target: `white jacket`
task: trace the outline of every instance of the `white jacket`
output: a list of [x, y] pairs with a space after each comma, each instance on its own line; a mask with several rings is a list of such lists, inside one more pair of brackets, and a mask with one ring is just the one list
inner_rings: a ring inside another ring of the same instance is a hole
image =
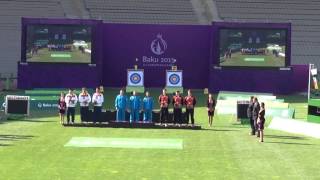
[[91, 102], [91, 96], [88, 94], [85, 95], [81, 93], [80, 95], [79, 93], [79, 99], [78, 97], [81, 108], [82, 107], [88, 107], [90, 102]]
[[94, 106], [102, 106], [103, 102], [104, 102], [104, 98], [103, 94], [99, 93], [101, 94], [94, 93], [92, 97], [92, 102]]
[[75, 107], [77, 103], [78, 99], [76, 95], [74, 94], [72, 95], [68, 93], [65, 97], [66, 107]]

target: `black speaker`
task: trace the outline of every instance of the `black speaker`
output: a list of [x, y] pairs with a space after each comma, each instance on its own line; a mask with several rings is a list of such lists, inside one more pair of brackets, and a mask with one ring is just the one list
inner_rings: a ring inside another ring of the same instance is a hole
[[237, 101], [237, 119], [244, 119], [248, 118], [247, 113], [247, 109], [249, 105], [249, 101]]

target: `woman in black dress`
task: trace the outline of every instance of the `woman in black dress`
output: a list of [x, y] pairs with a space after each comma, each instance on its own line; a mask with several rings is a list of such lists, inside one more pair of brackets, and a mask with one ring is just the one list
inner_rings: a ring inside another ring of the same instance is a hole
[[62, 92], [58, 101], [58, 106], [60, 119], [60, 123], [63, 124], [64, 124], [64, 119], [66, 108], [65, 96], [63, 92]]
[[209, 123], [210, 128], [212, 125], [214, 113], [215, 105], [216, 103], [213, 97], [212, 98], [212, 94], [209, 94], [209, 96], [207, 102], [208, 117]]
[[261, 103], [261, 107], [258, 115], [258, 122], [257, 120], [258, 128], [258, 132], [260, 136], [260, 142], [263, 142], [263, 133], [265, 121], [265, 104], [263, 103]]

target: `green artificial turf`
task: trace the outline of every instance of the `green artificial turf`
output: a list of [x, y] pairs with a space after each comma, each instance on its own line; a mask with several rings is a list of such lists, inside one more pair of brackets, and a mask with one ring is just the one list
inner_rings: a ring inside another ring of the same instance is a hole
[[[203, 91], [195, 91], [194, 95], [198, 96], [198, 106], [195, 111], [196, 117], [196, 123], [202, 124], [203, 130], [145, 129], [105, 128], [83, 128], [61, 127], [57, 116], [40, 118], [41, 115], [32, 119], [20, 119], [0, 121], [0, 179], [7, 179], [119, 179], [137, 179], [141, 180], [154, 179], [210, 179], [291, 179], [320, 179], [319, 162], [320, 154], [319, 150], [320, 140], [299, 135], [287, 133], [266, 128], [265, 133], [265, 143], [259, 143], [257, 138], [249, 135], [249, 125], [241, 125], [234, 116], [226, 115], [215, 116], [213, 128], [207, 126], [207, 114], [205, 106], [205, 96], [201, 95]], [[162, 149], [90, 147], [91, 148], [64, 147], [74, 137], [100, 138], [149, 139], [181, 139], [183, 143], [183, 149]], [[296, 114], [299, 118], [306, 117], [303, 107], [306, 103], [303, 96], [294, 95], [280, 97], [298, 108]], [[117, 90], [112, 91], [106, 91], [106, 107], [113, 107], [113, 102], [112, 98], [117, 94]], [[152, 96], [158, 97], [159, 90], [151, 89]], [[266, 125], [270, 122], [268, 117]], [[75, 118], [79, 121], [79, 115]]]
[[295, 114], [294, 118], [300, 120], [306, 121], [307, 119], [308, 109], [307, 96], [300, 95], [298, 94], [294, 94], [296, 95], [286, 96], [277, 96], [277, 98], [286, 100], [284, 101], [288, 103], [289, 103], [289, 108], [294, 108], [295, 110]]
[[[248, 125], [241, 125], [231, 116], [215, 116], [213, 128], [207, 127], [205, 108], [198, 109], [196, 118], [198, 123], [202, 124], [205, 129], [201, 130], [175, 130], [153, 129], [71, 128], [64, 128], [58, 122], [57, 117], [6, 122], [0, 125], [0, 174], [3, 179], [320, 179], [320, 174], [318, 170], [320, 162], [315, 159], [320, 159], [320, 153], [318, 149], [320, 141], [312, 138], [266, 129], [265, 143], [259, 143], [256, 138], [248, 135], [249, 129]], [[152, 149], [110, 148], [77, 148], [63, 147], [72, 137], [119, 138], [159, 138], [182, 139], [184, 143], [184, 150]]]

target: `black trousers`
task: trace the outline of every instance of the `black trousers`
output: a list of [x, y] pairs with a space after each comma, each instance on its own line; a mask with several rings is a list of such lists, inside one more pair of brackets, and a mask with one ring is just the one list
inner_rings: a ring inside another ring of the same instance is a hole
[[70, 115], [71, 117], [71, 121], [74, 122], [75, 116], [75, 107], [68, 107], [67, 110], [67, 121], [69, 124], [70, 120]]
[[168, 108], [161, 108], [160, 111], [160, 123], [167, 123], [169, 118]]
[[191, 116], [191, 123], [194, 124], [194, 109], [192, 108], [193, 109], [188, 109], [187, 107], [186, 111], [187, 123], [189, 123], [189, 116]]
[[83, 106], [81, 107], [80, 108], [81, 122], [88, 122], [89, 111], [89, 107], [87, 106]]
[[174, 120], [173, 118], [175, 124], [176, 123], [182, 124], [182, 109], [180, 108], [174, 108], [173, 114], [174, 116]]
[[252, 119], [253, 117], [254, 128], [254, 132], [257, 132], [258, 128], [258, 126], [257, 122], [258, 116], [253, 116]]
[[253, 116], [249, 117], [249, 119], [251, 127], [251, 134], [255, 135], [256, 127], [253, 117], [251, 117]]
[[100, 118], [101, 112], [102, 107], [98, 106], [94, 106], [93, 119], [93, 123], [100, 122]]

